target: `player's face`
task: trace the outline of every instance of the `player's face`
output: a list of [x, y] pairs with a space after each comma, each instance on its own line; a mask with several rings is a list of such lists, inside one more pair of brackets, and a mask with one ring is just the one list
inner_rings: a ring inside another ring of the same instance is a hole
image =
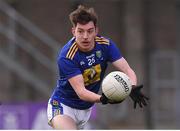
[[92, 21], [90, 21], [90, 22], [84, 25], [79, 23], [77, 23], [77, 26], [72, 28], [72, 32], [74, 36], [76, 39], [77, 44], [80, 50], [84, 51], [85, 52], [90, 51], [94, 48], [95, 44], [95, 38], [97, 34], [97, 29]]

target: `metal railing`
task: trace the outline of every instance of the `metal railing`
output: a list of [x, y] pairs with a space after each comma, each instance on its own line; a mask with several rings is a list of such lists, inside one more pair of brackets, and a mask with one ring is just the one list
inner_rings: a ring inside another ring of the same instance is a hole
[[180, 108], [179, 104], [177, 104], [179, 100], [180, 92], [179, 86], [180, 84], [179, 77], [180, 79], [179, 70], [179, 56], [177, 52], [175, 51], [155, 51], [151, 56], [150, 62], [151, 64], [150, 73], [151, 92], [152, 109], [153, 119], [153, 124], [156, 129], [163, 129], [174, 128], [178, 128], [179, 126], [180, 118], [179, 120], [180, 112]]
[[[5, 25], [0, 19], [0, 35], [13, 42], [6, 43], [9, 44], [13, 44], [8, 46], [10, 47], [14, 46], [20, 48], [25, 52], [35, 59], [37, 63], [42, 65], [49, 70], [52, 74], [56, 75], [56, 64], [55, 60], [57, 53], [58, 49], [60, 48], [60, 44], [49, 36], [35, 25], [27, 19], [24, 17], [9, 5], [5, 2], [2, 0], [0, 0], [0, 13], [3, 13], [6, 17], [7, 18], [11, 20], [11, 23], [17, 23], [17, 24], [22, 26], [25, 30], [31, 33], [31, 35], [41, 41], [41, 43], [48, 47], [51, 52], [53, 52], [53, 58], [50, 58], [45, 55], [42, 51], [32, 45], [34, 44], [30, 43], [32, 42], [21, 36], [10, 26], [5, 23]], [[29, 70], [24, 66], [13, 58], [14, 56], [10, 55], [9, 52], [6, 51], [2, 49], [0, 49], [0, 62], [2, 63], [12, 71], [16, 73], [16, 74], [27, 82], [34, 86], [31, 86], [45, 95], [49, 95], [51, 86], [44, 81], [40, 78], [32, 71]]]

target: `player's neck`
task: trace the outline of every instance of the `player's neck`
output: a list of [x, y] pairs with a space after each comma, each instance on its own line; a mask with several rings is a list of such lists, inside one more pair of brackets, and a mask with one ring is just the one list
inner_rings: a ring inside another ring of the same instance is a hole
[[86, 49], [87, 48], [83, 48], [81, 47], [77, 44], [79, 50], [83, 52], [90, 52], [94, 49], [95, 45], [95, 41], [93, 41], [93, 45], [92, 43], [90, 47]]

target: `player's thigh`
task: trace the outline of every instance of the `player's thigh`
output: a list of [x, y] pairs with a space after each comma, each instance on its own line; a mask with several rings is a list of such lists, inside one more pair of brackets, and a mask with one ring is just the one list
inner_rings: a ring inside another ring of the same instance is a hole
[[76, 130], [77, 129], [75, 121], [70, 117], [66, 115], [57, 115], [52, 119], [51, 123], [52, 121], [52, 127], [55, 129], [61, 129], [72, 130]]
[[93, 108], [89, 108], [89, 109], [84, 110], [80, 110], [76, 111], [78, 112], [78, 115], [76, 117], [78, 121], [77, 124], [77, 128], [81, 130], [85, 128], [84, 127], [88, 121], [90, 117], [92, 109]]

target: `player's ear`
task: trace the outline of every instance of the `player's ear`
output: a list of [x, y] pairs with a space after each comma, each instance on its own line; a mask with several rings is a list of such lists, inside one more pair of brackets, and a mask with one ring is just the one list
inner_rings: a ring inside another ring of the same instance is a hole
[[74, 37], [75, 35], [75, 27], [72, 27], [71, 31], [73, 35]]

